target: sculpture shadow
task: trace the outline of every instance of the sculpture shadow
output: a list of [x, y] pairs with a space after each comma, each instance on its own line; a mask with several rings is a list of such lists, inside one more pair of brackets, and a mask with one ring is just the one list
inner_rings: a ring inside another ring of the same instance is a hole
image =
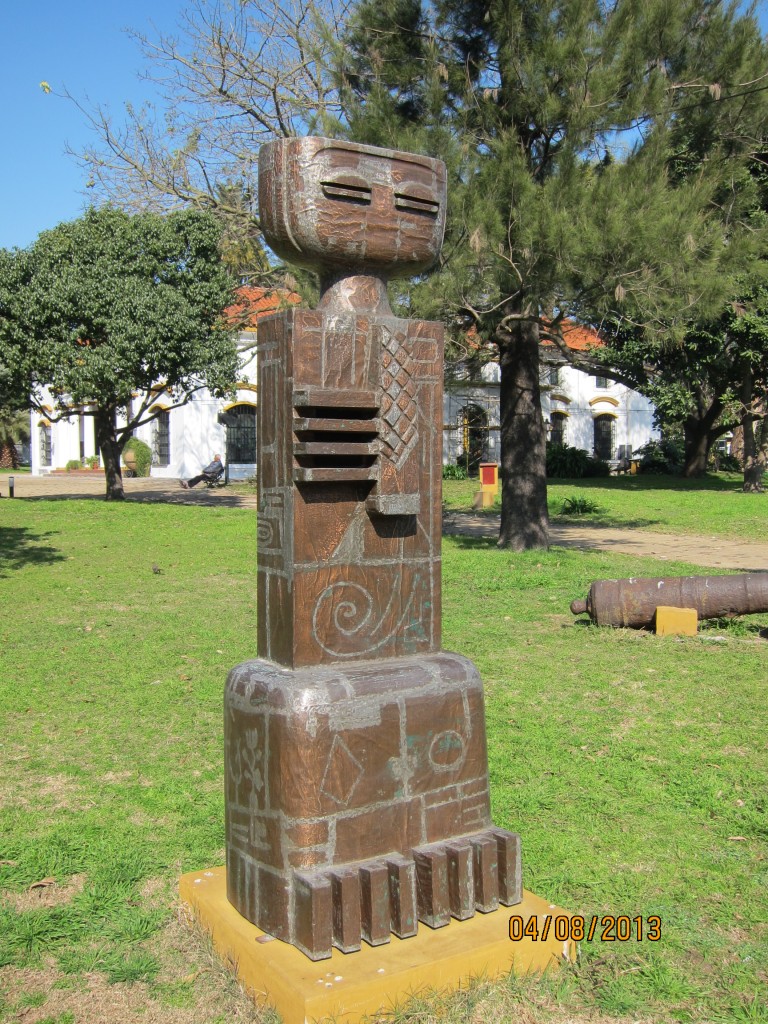
[[32, 565], [48, 564], [64, 560], [63, 554], [50, 544], [42, 543], [55, 534], [51, 533], [35, 533], [24, 527], [0, 527], [0, 578], [5, 578], [13, 571]]

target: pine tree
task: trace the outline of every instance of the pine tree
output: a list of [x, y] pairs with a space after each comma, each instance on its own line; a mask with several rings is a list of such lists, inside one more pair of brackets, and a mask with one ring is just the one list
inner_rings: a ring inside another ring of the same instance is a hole
[[449, 220], [440, 273], [397, 289], [394, 302], [406, 314], [445, 319], [459, 343], [470, 327], [502, 365], [502, 545], [518, 548], [547, 545], [545, 441], [538, 390], [538, 343], [543, 329], [569, 358], [558, 327], [566, 315], [598, 327], [604, 319], [641, 327], [649, 348], [681, 342], [694, 324], [711, 323], [740, 293], [745, 271], [760, 255], [765, 230], [749, 214], [749, 164], [765, 152], [768, 60], [753, 10], [720, 0], [395, 0], [201, 0], [188, 12], [182, 36], [139, 40], [169, 103], [166, 119], [128, 108], [124, 128], [98, 108], [89, 115], [103, 146], [83, 155], [95, 188], [122, 203], [192, 204], [244, 222], [246, 240], [259, 221], [247, 204], [228, 202], [230, 182], [255, 195], [255, 159], [260, 141], [292, 133], [345, 134], [354, 139], [442, 156], [449, 168]]
[[[352, 137], [392, 144], [415, 142], [430, 153], [446, 154], [452, 170], [452, 215], [444, 271], [437, 281], [411, 298], [421, 312], [441, 294], [461, 330], [474, 326], [482, 339], [497, 349], [501, 372], [502, 523], [499, 543], [518, 550], [548, 543], [545, 468], [545, 434], [539, 394], [539, 342], [542, 329], [559, 341], [559, 324], [567, 314], [597, 325], [605, 316], [643, 326], [649, 345], [683, 336], [693, 314], [710, 319], [733, 294], [733, 275], [756, 256], [760, 242], [753, 223], [745, 226], [745, 165], [764, 133], [764, 101], [751, 87], [768, 70], [765, 49], [753, 18], [718, 0], [687, 0], [674, 4], [624, 0], [608, 6], [596, 0], [438, 0], [432, 8], [410, 0], [364, 0], [338, 53], [342, 99]], [[745, 94], [754, 108], [745, 120]]]

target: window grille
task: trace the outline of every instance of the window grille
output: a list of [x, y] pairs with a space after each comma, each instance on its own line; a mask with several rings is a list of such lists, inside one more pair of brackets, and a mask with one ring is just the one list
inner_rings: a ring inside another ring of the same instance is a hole
[[49, 425], [42, 424], [40, 427], [39, 441], [40, 447], [40, 456], [41, 466], [52, 466], [52, 431]]
[[162, 410], [153, 422], [153, 463], [160, 467], [166, 467], [170, 465], [170, 413]]
[[594, 453], [596, 458], [608, 461], [613, 458], [614, 445], [615, 419], [608, 415], [603, 415], [595, 418], [594, 423]]
[[253, 406], [239, 405], [227, 410], [229, 421], [227, 428], [227, 462], [237, 464], [250, 464], [256, 462], [256, 410]]
[[567, 416], [563, 413], [556, 412], [551, 414], [550, 419], [551, 425], [550, 442], [555, 445], [562, 445], [566, 444], [566, 426]]

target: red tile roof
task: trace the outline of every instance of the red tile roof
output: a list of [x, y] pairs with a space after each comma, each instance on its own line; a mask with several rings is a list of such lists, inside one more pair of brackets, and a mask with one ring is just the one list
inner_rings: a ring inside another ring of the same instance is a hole
[[[593, 348], [602, 347], [603, 343], [596, 331], [588, 327], [579, 324], [572, 320], [564, 320], [561, 324], [563, 338], [568, 348], [577, 351], [587, 351]], [[477, 328], [473, 324], [465, 334], [465, 340], [468, 346], [473, 349], [481, 349], [483, 345], [479, 338]], [[554, 343], [547, 338], [542, 338], [541, 346], [554, 347]]]
[[282, 310], [287, 306], [299, 304], [302, 298], [296, 293], [282, 289], [270, 290], [254, 286], [242, 286], [237, 289], [237, 294], [241, 300], [228, 307], [225, 311], [228, 321], [243, 330], [256, 327], [259, 321]]
[[[567, 347], [574, 351], [587, 351], [594, 348], [602, 347], [603, 344], [597, 332], [590, 328], [579, 324], [571, 320], [564, 320], [561, 325], [563, 339]], [[548, 339], [543, 339], [541, 345], [553, 347], [553, 342]]]

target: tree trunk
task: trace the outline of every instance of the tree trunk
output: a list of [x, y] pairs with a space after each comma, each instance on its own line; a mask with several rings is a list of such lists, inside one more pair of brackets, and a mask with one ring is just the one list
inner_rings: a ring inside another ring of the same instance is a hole
[[684, 437], [684, 464], [681, 476], [688, 478], [695, 478], [703, 475], [707, 468], [707, 458], [709, 450], [719, 434], [714, 428], [723, 410], [722, 402], [717, 398], [706, 402], [700, 394], [697, 398], [697, 409], [688, 416], [683, 423]]
[[707, 431], [698, 423], [689, 427], [689, 420], [684, 425], [685, 452], [682, 476], [686, 478], [696, 478], [701, 476], [706, 472], [707, 456], [709, 447]]
[[548, 548], [549, 542], [546, 478], [546, 434], [541, 409], [539, 371], [539, 334], [538, 325], [520, 322], [509, 332], [505, 332], [498, 337], [500, 356], [500, 423], [502, 511], [499, 546], [517, 551]]
[[105, 500], [123, 500], [125, 496], [123, 486], [120, 461], [123, 446], [117, 441], [116, 418], [116, 411], [114, 407], [104, 409], [100, 408], [96, 411], [94, 419], [96, 443], [99, 449], [102, 463], [105, 471], [106, 485]]
[[743, 468], [744, 450], [743, 429], [740, 424], [733, 428], [732, 435], [732, 439], [730, 449], [730, 454], [739, 461]]
[[768, 425], [764, 417], [758, 420], [757, 430], [755, 430], [755, 416], [749, 412], [742, 422], [743, 428], [744, 450], [744, 477], [742, 490], [746, 493], [762, 493], [765, 489], [763, 482], [763, 478], [768, 468]]
[[19, 464], [15, 443], [11, 440], [0, 442], [0, 468], [11, 469], [17, 469]]
[[[746, 493], [760, 493], [765, 489], [762, 482], [766, 467], [766, 432], [764, 420], [755, 414], [760, 403], [755, 402], [754, 372], [748, 363], [744, 368], [741, 386], [741, 400], [745, 413], [741, 422], [743, 430], [743, 470], [744, 476], [742, 490]], [[757, 438], [755, 431], [755, 421], [758, 421]]]

